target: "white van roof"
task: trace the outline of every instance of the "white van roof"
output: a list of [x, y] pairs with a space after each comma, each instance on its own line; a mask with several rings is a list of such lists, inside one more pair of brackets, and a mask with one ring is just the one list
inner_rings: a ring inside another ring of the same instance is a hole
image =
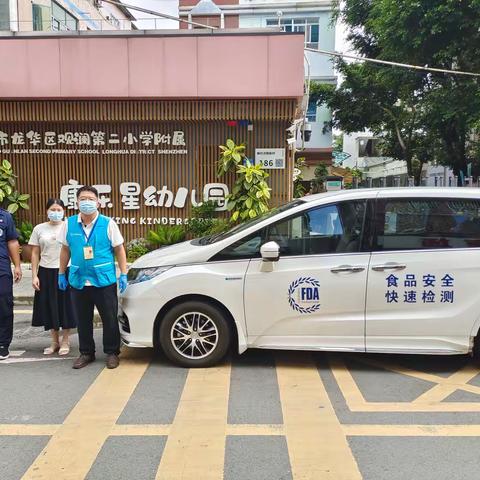
[[326, 192], [304, 196], [301, 199], [307, 202], [312, 202], [324, 199], [330, 197], [338, 197], [339, 200], [344, 198], [349, 199], [381, 196], [381, 198], [398, 197], [435, 197], [458, 198], [476, 198], [480, 199], [480, 188], [466, 187], [387, 187], [385, 188], [368, 188], [348, 189]]

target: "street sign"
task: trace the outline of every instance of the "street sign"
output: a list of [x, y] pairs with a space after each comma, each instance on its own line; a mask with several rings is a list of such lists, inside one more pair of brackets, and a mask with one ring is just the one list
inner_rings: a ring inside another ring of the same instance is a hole
[[285, 169], [285, 148], [255, 148], [255, 164], [260, 164], [265, 169]]

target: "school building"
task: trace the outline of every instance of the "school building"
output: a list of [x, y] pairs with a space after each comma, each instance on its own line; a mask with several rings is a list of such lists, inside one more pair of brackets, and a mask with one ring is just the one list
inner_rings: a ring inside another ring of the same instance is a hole
[[219, 210], [225, 209], [225, 198], [232, 186], [233, 176], [218, 178], [216, 169], [220, 146], [229, 138], [247, 145], [247, 156], [270, 167], [269, 182], [273, 193], [272, 206], [291, 199], [294, 153], [286, 143], [287, 129], [300, 116], [304, 85], [304, 34], [242, 29], [214, 31], [206, 30], [106, 32], [56, 32], [40, 37], [19, 33], [8, 33], [0, 39], [0, 158], [11, 161], [18, 176], [18, 190], [31, 194], [31, 210], [23, 215], [35, 224], [45, 220], [44, 205], [49, 197], [61, 197], [68, 206], [69, 214], [76, 212], [75, 194], [80, 185], [95, 184], [100, 193], [103, 213], [118, 220], [127, 239], [143, 236], [154, 223], [177, 224], [189, 219], [191, 206], [212, 198], [217, 201]]

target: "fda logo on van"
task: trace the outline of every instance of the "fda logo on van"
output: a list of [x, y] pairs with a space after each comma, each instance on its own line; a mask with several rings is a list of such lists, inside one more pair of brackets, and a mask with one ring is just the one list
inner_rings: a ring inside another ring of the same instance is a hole
[[290, 307], [294, 310], [302, 314], [308, 314], [316, 312], [320, 307], [320, 295], [319, 291], [320, 287], [320, 283], [317, 279], [310, 277], [301, 277], [290, 284], [288, 291], [288, 299]]

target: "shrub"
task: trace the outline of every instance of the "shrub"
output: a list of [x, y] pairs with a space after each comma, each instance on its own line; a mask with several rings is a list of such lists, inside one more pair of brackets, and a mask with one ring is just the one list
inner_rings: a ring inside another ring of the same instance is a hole
[[217, 205], [215, 201], [207, 201], [198, 206], [192, 208], [192, 217], [189, 221], [187, 228], [188, 232], [193, 238], [197, 238], [219, 233], [224, 231], [229, 228], [229, 222], [222, 218], [215, 218], [216, 213], [215, 209]]
[[184, 227], [179, 225], [172, 226], [164, 225], [160, 225], [154, 230], [150, 230], [147, 235], [147, 239], [153, 246], [158, 247], [175, 244], [184, 241], [186, 236], [186, 231]]
[[150, 251], [150, 245], [146, 239], [142, 238], [132, 240], [127, 243], [126, 247], [127, 261], [132, 262], [144, 255]]
[[4, 205], [7, 210], [12, 214], [14, 214], [20, 209], [29, 210], [28, 200], [30, 199], [30, 194], [22, 194], [15, 190], [16, 180], [17, 176], [13, 173], [12, 165], [7, 160], [3, 160], [0, 164], [0, 205]]
[[19, 237], [18, 239], [20, 244], [25, 245], [29, 242], [31, 235], [33, 231], [33, 227], [32, 223], [28, 222], [22, 222], [20, 226], [17, 230], [18, 235]]
[[268, 202], [270, 198], [270, 189], [265, 179], [270, 175], [259, 165], [252, 165], [250, 161], [246, 159], [246, 165], [239, 165], [237, 168], [237, 178], [231, 194], [228, 197], [227, 209], [232, 212], [231, 221], [234, 222], [238, 220], [244, 221], [250, 218], [254, 218], [269, 211]]
[[221, 218], [223, 219], [213, 219], [213, 222], [210, 227], [208, 231], [207, 235], [213, 235], [225, 232], [226, 231], [231, 228], [231, 224], [228, 220]]
[[236, 145], [232, 139], [227, 139], [225, 147], [224, 145], [218, 146], [222, 152], [219, 159], [218, 164], [218, 176], [224, 175], [230, 171], [235, 169], [245, 157], [245, 152], [246, 146], [243, 144]]

